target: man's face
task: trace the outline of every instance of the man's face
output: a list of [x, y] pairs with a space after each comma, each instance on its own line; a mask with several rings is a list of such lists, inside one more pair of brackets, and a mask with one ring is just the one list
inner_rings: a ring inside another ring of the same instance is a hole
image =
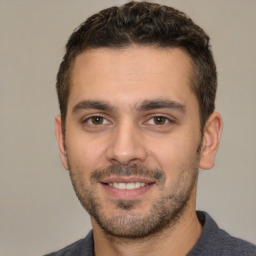
[[67, 156], [63, 161], [64, 166], [69, 169], [75, 190], [81, 202], [92, 217], [92, 225], [98, 225], [106, 232], [113, 235], [124, 237], [143, 237], [156, 232], [163, 228], [174, 224], [185, 211], [189, 211], [194, 207], [201, 141], [199, 107], [196, 97], [191, 89], [192, 61], [186, 52], [177, 48], [159, 48], [132, 46], [121, 50], [107, 49], [97, 49], [88, 51], [78, 56], [75, 62], [72, 74], [72, 82], [68, 104], [66, 122], [65, 147]]

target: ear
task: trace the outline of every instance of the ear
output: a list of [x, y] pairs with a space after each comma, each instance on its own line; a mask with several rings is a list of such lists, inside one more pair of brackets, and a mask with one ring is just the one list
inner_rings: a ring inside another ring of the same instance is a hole
[[64, 167], [64, 168], [68, 170], [69, 168], [67, 157], [65, 145], [64, 136], [62, 132], [62, 124], [61, 117], [59, 114], [55, 119], [55, 133], [57, 140], [59, 149], [59, 153], [62, 164]]
[[215, 162], [215, 156], [217, 152], [220, 141], [221, 134], [223, 125], [222, 119], [219, 113], [215, 112], [211, 114], [211, 115], [206, 122], [204, 129], [203, 141], [202, 144], [200, 160], [199, 164], [199, 168], [204, 169], [209, 169], [213, 167]]

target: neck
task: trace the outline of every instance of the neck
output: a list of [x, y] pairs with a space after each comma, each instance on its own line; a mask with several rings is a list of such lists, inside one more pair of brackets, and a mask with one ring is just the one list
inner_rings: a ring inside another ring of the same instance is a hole
[[116, 237], [108, 235], [100, 228], [93, 218], [92, 221], [95, 249], [95, 256], [129, 256], [134, 255], [138, 256], [147, 255], [151, 256], [156, 255], [163, 255], [161, 256], [174, 255], [179, 256], [186, 255], [191, 250], [198, 240], [202, 232], [202, 228], [196, 214], [194, 203], [190, 202], [183, 214], [175, 224], [169, 228], [167, 228], [158, 233], [145, 238], [135, 239], [129, 239]]

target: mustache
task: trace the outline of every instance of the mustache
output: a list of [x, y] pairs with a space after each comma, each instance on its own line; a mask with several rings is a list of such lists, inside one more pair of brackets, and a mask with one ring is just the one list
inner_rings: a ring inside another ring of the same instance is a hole
[[164, 184], [166, 179], [165, 173], [160, 169], [154, 168], [156, 169], [153, 169], [142, 166], [135, 164], [133, 164], [128, 166], [116, 165], [110, 165], [109, 167], [100, 169], [96, 169], [92, 172], [90, 176], [90, 180], [91, 184], [99, 181], [104, 178], [110, 177], [111, 175], [118, 176], [128, 176], [126, 177], [132, 176], [136, 176], [143, 177], [151, 179], [157, 183], [162, 184]]

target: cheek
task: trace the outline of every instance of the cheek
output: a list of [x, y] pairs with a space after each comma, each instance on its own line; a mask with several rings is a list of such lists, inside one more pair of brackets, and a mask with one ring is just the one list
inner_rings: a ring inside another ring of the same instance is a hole
[[154, 143], [155, 146], [150, 149], [150, 154], [156, 163], [166, 174], [168, 178], [173, 178], [185, 168], [183, 167], [189, 166], [194, 163], [197, 153], [197, 149], [200, 143], [200, 139], [195, 135], [185, 136], [182, 137], [174, 134], [174, 135], [164, 139], [165, 140], [159, 141]]
[[[86, 176], [93, 170], [97, 168], [102, 168], [102, 159], [104, 159], [104, 150], [102, 141], [96, 140], [91, 141], [90, 138], [87, 137], [83, 135], [73, 136], [67, 137], [67, 146], [70, 164], [72, 169], [72, 171], [76, 171], [83, 172]], [[73, 138], [69, 140], [68, 138]]]

